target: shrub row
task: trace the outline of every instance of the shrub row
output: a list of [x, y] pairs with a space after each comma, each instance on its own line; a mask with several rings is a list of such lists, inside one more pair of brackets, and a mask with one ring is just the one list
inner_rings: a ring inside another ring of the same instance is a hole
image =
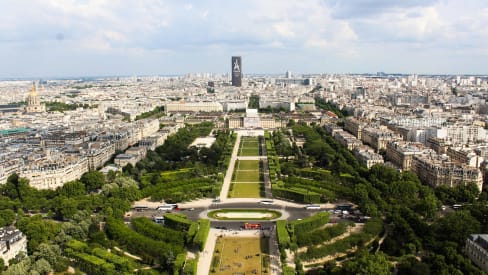
[[147, 218], [142, 217], [140, 218], [136, 218], [132, 219], [131, 224], [132, 222], [132, 228], [137, 232], [141, 234], [151, 238], [155, 240], [162, 241], [168, 243], [172, 243], [180, 246], [184, 246], [185, 242], [185, 238], [186, 234], [184, 232], [175, 230], [168, 227], [157, 224]]
[[286, 220], [277, 220], [276, 223], [277, 238], [278, 240], [279, 246], [285, 248], [289, 248], [290, 244], [290, 237], [286, 228], [287, 224]]
[[272, 187], [272, 193], [274, 197], [283, 198], [283, 199], [292, 200], [301, 203], [319, 203], [320, 201], [320, 194], [305, 189], [297, 188], [286, 188], [278, 187], [278, 184], [273, 184]]
[[128, 272], [132, 271], [135, 268], [133, 263], [127, 258], [116, 255], [107, 251], [107, 250], [99, 248], [95, 248], [92, 250], [92, 254], [108, 262], [112, 263], [117, 271]]
[[300, 247], [320, 244], [328, 241], [335, 237], [339, 236], [345, 233], [349, 224], [345, 222], [341, 222], [339, 223], [322, 229], [310, 231], [296, 231], [296, 237], [297, 245]]
[[184, 248], [173, 244], [157, 241], [138, 233], [128, 228], [122, 221], [111, 218], [107, 218], [105, 229], [109, 238], [116, 241], [120, 244], [126, 246], [129, 252], [136, 254], [142, 257], [142, 258], [145, 263], [152, 264], [156, 262], [163, 264], [167, 264], [169, 258], [174, 256], [171, 255], [176, 255], [184, 252]]
[[175, 230], [182, 231], [188, 231], [193, 222], [192, 221], [187, 219], [183, 214], [169, 213], [165, 213], [164, 216], [165, 221], [165, 225]]
[[202, 250], [203, 252], [205, 245], [209, 232], [210, 228], [210, 220], [208, 219], [202, 219], [198, 220], [198, 230], [194, 237], [193, 242], [193, 244], [197, 246], [201, 252]]
[[329, 213], [325, 212], [320, 212], [312, 216], [305, 218], [302, 220], [297, 220], [293, 222], [290, 224], [293, 228], [295, 232], [309, 232], [314, 230], [328, 223], [329, 221]]

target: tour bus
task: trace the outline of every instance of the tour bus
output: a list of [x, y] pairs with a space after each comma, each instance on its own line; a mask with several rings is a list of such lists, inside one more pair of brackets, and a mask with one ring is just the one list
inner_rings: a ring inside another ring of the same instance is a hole
[[155, 209], [157, 210], [162, 211], [169, 211], [173, 210], [178, 207], [177, 206], [176, 204], [167, 204], [159, 206]]
[[316, 204], [310, 204], [312, 205], [307, 205], [305, 208], [305, 209], [310, 210], [317, 210], [321, 209], [320, 205]]

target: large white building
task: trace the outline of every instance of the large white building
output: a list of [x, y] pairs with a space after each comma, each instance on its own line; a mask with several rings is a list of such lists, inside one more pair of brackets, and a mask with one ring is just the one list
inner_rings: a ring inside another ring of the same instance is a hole
[[202, 101], [200, 102], [175, 102], [167, 103], [165, 106], [165, 110], [167, 113], [188, 112], [221, 112], [223, 111], [223, 107], [221, 103], [217, 102], [210, 102]]

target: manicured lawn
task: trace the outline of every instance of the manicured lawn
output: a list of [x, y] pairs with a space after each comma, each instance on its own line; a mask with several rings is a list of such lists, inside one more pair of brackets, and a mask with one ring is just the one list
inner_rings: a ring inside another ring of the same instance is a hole
[[235, 172], [235, 176], [233, 181], [238, 182], [259, 182], [259, 171], [253, 170], [246, 171], [238, 170], [239, 171]]
[[231, 197], [236, 198], [259, 198], [261, 197], [260, 192], [260, 183], [257, 182], [253, 183], [235, 183], [234, 181], [233, 185], [233, 189], [231, 192]]
[[254, 170], [259, 171], [259, 160], [239, 160], [236, 163], [235, 168], [236, 172], [238, 170]]
[[251, 148], [247, 147], [245, 148], [241, 148], [239, 152], [239, 156], [260, 156], [258, 148]]
[[[231, 274], [265, 274], [263, 267], [263, 257], [269, 257], [269, 252], [268, 239], [257, 237], [247, 237], [243, 238], [235, 237], [221, 237], [217, 239], [211, 265], [210, 274], [226, 275]], [[267, 260], [268, 264], [265, 268], [267, 273], [269, 273], [269, 260]]]
[[258, 156], [260, 155], [259, 148], [259, 141], [257, 137], [244, 137], [241, 141], [239, 151], [239, 156]]

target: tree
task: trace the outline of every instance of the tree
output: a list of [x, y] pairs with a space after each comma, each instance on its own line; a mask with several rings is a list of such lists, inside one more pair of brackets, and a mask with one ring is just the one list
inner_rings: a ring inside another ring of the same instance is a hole
[[49, 261], [48, 262], [50, 266], [55, 268], [56, 271], [64, 271], [65, 269], [61, 268], [61, 270], [56, 269], [57, 266], [61, 259], [62, 255], [60, 247], [57, 245], [45, 243], [41, 243], [33, 254], [36, 260], [45, 259], [43, 260]]
[[100, 188], [106, 183], [104, 174], [98, 171], [91, 171], [82, 175], [81, 179], [80, 179], [83, 184], [85, 184], [87, 191], [95, 191]]
[[480, 231], [480, 223], [467, 211], [457, 211], [448, 214], [437, 221], [432, 225], [435, 234], [438, 240], [443, 241], [452, 241], [456, 243], [459, 248], [463, 247], [467, 238], [470, 234], [479, 233]]
[[425, 263], [418, 261], [415, 257], [411, 256], [406, 256], [408, 257], [402, 257], [399, 262], [398, 267], [398, 275], [427, 275], [431, 274], [430, 267]]
[[0, 210], [0, 227], [4, 227], [5, 226], [10, 225], [14, 222], [15, 218], [15, 212], [12, 210], [10, 209]]
[[5, 268], [5, 264], [3, 258], [0, 258], [0, 275]]
[[58, 194], [68, 197], [74, 197], [84, 195], [86, 191], [85, 186], [82, 182], [78, 181], [73, 181], [65, 184], [62, 187], [58, 188]]
[[391, 263], [387, 260], [385, 255], [381, 252], [377, 254], [370, 254], [366, 251], [362, 251], [355, 259], [348, 261], [344, 263], [343, 272], [346, 274], [369, 274], [380, 275], [382, 274], [387, 275], [391, 275]]
[[31, 268], [31, 275], [33, 270], [34, 271], [38, 272], [38, 274], [42, 275], [46, 275], [50, 273], [52, 270], [52, 268], [48, 261], [45, 259], [41, 258], [34, 263]]

